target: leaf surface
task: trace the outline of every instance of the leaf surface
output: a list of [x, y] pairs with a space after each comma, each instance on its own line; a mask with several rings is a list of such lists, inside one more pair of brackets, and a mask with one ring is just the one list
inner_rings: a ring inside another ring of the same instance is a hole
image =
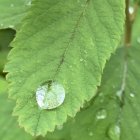
[[139, 129], [140, 131], [140, 108], [139, 110], [140, 94], [139, 95], [140, 88], [139, 84], [140, 78], [140, 61], [139, 56], [140, 48], [140, 44], [138, 40], [140, 33], [137, 29], [139, 28], [140, 14], [137, 20], [135, 24], [134, 23], [134, 28], [131, 48], [119, 48], [116, 53], [116, 54], [112, 56], [110, 60], [107, 64], [105, 68], [102, 80], [101, 89], [100, 87], [98, 93], [95, 98], [91, 101], [89, 106], [79, 113], [77, 114], [76, 118], [75, 123], [70, 126], [71, 132], [72, 140], [77, 140], [81, 134], [82, 135], [81, 140], [95, 140], [102, 140], [100, 139], [109, 140], [125, 140], [127, 137], [127, 140], [139, 140], [140, 136]]
[[[84, 107], [77, 115], [74, 119], [70, 120], [65, 124], [64, 123], [63, 129], [54, 131], [53, 134], [47, 134], [47, 138], [58, 140], [62, 139], [67, 140], [67, 134], [71, 140], [75, 140], [79, 139], [79, 135], [81, 140], [110, 140], [125, 140], [126, 138], [129, 140], [139, 140], [140, 136], [139, 133], [140, 125], [139, 118], [140, 114], [139, 107], [139, 102], [140, 98], [139, 93], [140, 87], [139, 89], [140, 71], [139, 73], [140, 65], [139, 53], [140, 51], [140, 43], [139, 41], [140, 33], [138, 29], [140, 20], [140, 14], [138, 14], [133, 29], [132, 44], [131, 48], [127, 49], [121, 47], [117, 49], [116, 54], [111, 57], [104, 70], [101, 87], [99, 88], [98, 93], [95, 98], [94, 98], [84, 106]], [[120, 93], [120, 88], [121, 90], [123, 85], [124, 92]], [[67, 127], [70, 130], [67, 133]]]
[[[130, 50], [134, 53], [129, 52], [129, 59], [127, 65], [123, 62], [123, 56], [122, 52], [125, 51], [122, 49], [118, 50], [117, 54], [115, 56], [111, 57], [111, 60], [107, 65], [106, 69], [105, 69], [103, 78], [102, 87], [99, 91], [99, 92], [96, 98], [91, 102], [90, 107], [87, 108], [82, 111], [76, 116], [76, 120], [74, 125], [70, 126], [72, 133], [71, 131], [72, 140], [77, 140], [77, 139], [81, 134], [82, 136], [81, 140], [92, 140], [94, 137], [94, 140], [102, 140], [100, 139], [108, 140], [112, 139], [113, 140], [123, 140], [127, 137], [128, 140], [139, 140], [139, 131], [140, 127], [139, 118], [140, 114], [139, 107], [139, 98], [140, 100], [138, 82], [140, 79], [139, 67], [140, 61], [138, 56], [139, 52], [140, 49], [138, 47]], [[123, 91], [122, 89], [122, 79], [124, 75], [124, 72], [126, 72], [125, 87]], [[126, 66], [127, 68], [127, 73], [126, 70]]]
[[27, 10], [30, 6], [31, 2], [31, 0], [0, 0], [0, 29], [6, 28], [10, 28], [17, 29], [17, 28], [21, 22], [21, 21], [25, 15], [27, 11]]
[[18, 123], [17, 123], [15, 118], [13, 117], [12, 116], [12, 112], [14, 105], [15, 104], [7, 99], [7, 93], [6, 95], [7, 89], [7, 83], [4, 79], [0, 77], [0, 125], [1, 129], [0, 132], [0, 136], [1, 140], [12, 140], [16, 139], [23, 140], [32, 140], [32, 137], [24, 132], [18, 125]]
[[[12, 45], [14, 47], [9, 55], [9, 62], [5, 69], [5, 71], [9, 72], [7, 79], [11, 84], [9, 94], [12, 99], [18, 100], [13, 114], [17, 115], [20, 126], [24, 127], [26, 131], [34, 135], [45, 135], [49, 131], [53, 131], [56, 125], [62, 125], [66, 120], [68, 115], [73, 118], [85, 101], [89, 101], [96, 93], [97, 86], [99, 86], [101, 81], [101, 75], [107, 59], [109, 59], [110, 55], [116, 48], [120, 40], [120, 37], [123, 29], [124, 19], [124, 1], [120, 0], [115, 1], [113, 0], [82, 0], [78, 1], [72, 0], [64, 1], [66, 0], [52, 0], [54, 1], [46, 0], [34, 0], [28, 15], [24, 20], [24, 23], [17, 35], [15, 40]], [[35, 96], [36, 89], [44, 82], [51, 80], [62, 84], [65, 89], [66, 95], [64, 103], [59, 107], [52, 110], [40, 110], [38, 107]]]

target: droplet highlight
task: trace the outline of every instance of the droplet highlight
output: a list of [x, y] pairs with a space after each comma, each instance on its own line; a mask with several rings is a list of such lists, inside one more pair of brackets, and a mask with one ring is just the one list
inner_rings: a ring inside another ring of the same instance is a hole
[[63, 129], [63, 125], [58, 125], [57, 128], [57, 130], [62, 130]]
[[26, 4], [27, 6], [31, 6], [32, 0], [27, 0]]
[[123, 91], [122, 90], [118, 90], [116, 93], [116, 96], [120, 99], [118, 100], [122, 101], [122, 97]]
[[131, 5], [129, 8], [129, 13], [132, 14], [134, 13], [134, 9]]
[[134, 93], [130, 93], [130, 97], [134, 98], [135, 96], [135, 94]]
[[140, 37], [139, 38], [138, 36], [137, 41], [140, 45]]
[[11, 2], [10, 7], [14, 7], [14, 4], [12, 3]]
[[80, 58], [80, 62], [83, 62], [85, 60], [82, 58]]
[[96, 118], [99, 120], [105, 119], [107, 116], [107, 111], [104, 109], [102, 109], [98, 111], [96, 115]]
[[110, 126], [108, 131], [108, 135], [111, 140], [120, 140], [120, 136], [121, 132], [120, 127], [119, 125], [114, 124]]
[[45, 82], [37, 88], [36, 93], [36, 98], [38, 105], [41, 109], [53, 109], [58, 107], [64, 102], [65, 96], [65, 91], [64, 87], [60, 84], [56, 82], [54, 82], [48, 81], [50, 82]]
[[4, 26], [2, 22], [0, 25], [2, 28]]
[[89, 136], [93, 136], [93, 132], [89, 132]]
[[7, 27], [11, 28], [14, 28], [14, 25], [10, 25]]

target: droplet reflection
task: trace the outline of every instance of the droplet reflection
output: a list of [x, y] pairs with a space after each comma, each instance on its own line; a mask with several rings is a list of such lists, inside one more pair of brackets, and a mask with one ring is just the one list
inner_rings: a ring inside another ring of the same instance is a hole
[[36, 91], [36, 98], [38, 105], [41, 109], [52, 109], [56, 108], [61, 105], [64, 101], [65, 97], [65, 91], [62, 85], [57, 83], [58, 82], [52, 82], [48, 81], [50, 82], [46, 82], [39, 86]]

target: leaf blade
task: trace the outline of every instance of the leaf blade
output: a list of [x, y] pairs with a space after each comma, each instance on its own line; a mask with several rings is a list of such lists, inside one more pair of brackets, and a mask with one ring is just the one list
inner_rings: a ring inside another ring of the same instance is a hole
[[5, 79], [0, 77], [0, 107], [1, 105], [0, 110], [0, 125], [1, 127], [0, 136], [2, 140], [6, 140], [19, 139], [23, 140], [27, 139], [31, 140], [32, 138], [31, 136], [27, 134], [22, 130], [19, 127], [17, 123], [15, 118], [12, 117], [12, 112], [14, 105], [14, 103], [10, 101], [10, 103], [7, 98], [7, 93], [6, 95], [8, 85]]
[[[19, 32], [13, 44], [14, 47], [9, 55], [10, 61], [6, 67], [5, 70], [9, 72], [7, 78], [10, 83], [11, 81], [10, 96], [18, 101], [14, 113], [19, 116], [18, 120], [20, 125], [25, 127], [25, 129], [33, 135], [45, 135], [47, 131], [53, 131], [56, 125], [60, 125], [65, 122], [68, 115], [73, 117], [83, 104], [85, 100], [90, 100], [95, 95], [97, 87], [100, 85], [101, 76], [105, 63], [118, 44], [123, 27], [124, 11], [124, 2], [120, 1], [115, 2], [111, 0], [108, 2], [103, 0], [97, 1], [83, 0], [78, 2], [70, 0], [70, 1], [38, 1], [34, 0], [28, 16], [24, 21], [27, 24], [22, 27], [22, 32]], [[66, 98], [62, 106], [56, 109], [49, 111], [40, 110], [38, 109], [35, 97], [35, 89], [43, 82], [49, 80], [54, 80], [63, 85], [66, 91]], [[117, 15], [114, 17], [119, 19], [116, 24], [113, 15]], [[103, 3], [99, 9], [97, 7], [102, 3]], [[117, 9], [121, 14], [116, 13]], [[107, 6], [103, 10], [103, 5]], [[17, 63], [19, 67], [14, 67]], [[94, 33], [90, 32], [92, 28]], [[91, 21], [94, 25], [90, 25]], [[98, 32], [102, 30], [102, 34]], [[26, 58], [26, 62], [22, 61]], [[105, 17], [102, 20], [101, 17]], [[37, 23], [32, 25], [31, 23]], [[22, 74], [25, 77], [21, 77]], [[95, 25], [99, 24], [99, 26]]]
[[17, 29], [19, 26], [21, 22], [21, 21], [26, 14], [27, 10], [30, 6], [30, 2], [32, 1], [29, 0], [1, 0], [0, 3], [0, 10], [1, 8], [0, 12], [1, 10], [0, 15], [0, 29], [10, 28]]

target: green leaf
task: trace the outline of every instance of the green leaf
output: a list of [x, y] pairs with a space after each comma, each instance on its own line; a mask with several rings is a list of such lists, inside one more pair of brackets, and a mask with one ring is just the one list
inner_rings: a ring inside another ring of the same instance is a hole
[[[47, 131], [53, 131], [56, 125], [60, 125], [66, 121], [67, 115], [74, 117], [86, 100], [90, 100], [96, 93], [97, 86], [99, 86], [101, 81], [101, 75], [107, 59], [109, 59], [110, 55], [116, 48], [120, 40], [120, 37], [123, 29], [124, 19], [124, 1], [120, 0], [115, 1], [113, 0], [83, 0], [79, 1], [71, 0], [66, 1], [64, 0], [52, 0], [54, 1], [46, 0], [39, 0], [41, 1], [34, 0], [28, 16], [24, 20], [23, 25], [15, 40], [12, 45], [14, 47], [9, 55], [9, 62], [5, 69], [5, 71], [9, 72], [7, 79], [11, 84], [9, 94], [12, 99], [18, 100], [13, 114], [17, 115], [20, 126], [24, 127], [26, 131], [34, 135], [46, 135]], [[56, 81], [65, 87], [66, 97], [64, 103], [58, 108], [51, 110], [40, 110], [36, 102], [35, 93], [38, 86], [44, 82], [49, 80]]]
[[140, 111], [139, 106], [140, 96], [139, 91], [140, 93], [140, 88], [139, 84], [140, 78], [140, 58], [139, 60], [140, 45], [138, 41], [137, 43], [137, 38], [140, 33], [138, 30], [140, 18], [140, 13], [139, 18], [134, 25], [133, 37], [132, 44], [131, 48], [119, 48], [116, 53], [116, 54], [112, 56], [110, 60], [107, 64], [105, 68], [102, 80], [101, 89], [100, 87], [97, 96], [90, 102], [90, 104], [79, 113], [77, 115], [75, 119], [75, 123], [70, 126], [71, 130], [71, 134], [72, 140], [77, 140], [81, 135], [80, 140], [108, 140], [125, 140], [127, 137], [127, 140], [139, 140], [140, 136], [139, 129], [140, 131]]
[[6, 58], [8, 54], [8, 51], [0, 51], [0, 74], [4, 73], [3, 72], [3, 69], [6, 62]]
[[69, 118], [65, 124], [63, 125], [57, 126], [55, 130], [55, 131], [52, 132], [47, 134], [46, 138], [45, 136], [46, 140], [63, 140], [61, 139], [66, 140], [71, 140], [71, 133], [70, 133], [72, 126], [72, 122], [73, 124], [72, 118]]
[[26, 134], [22, 129], [20, 129], [17, 123], [15, 118], [14, 117], [13, 118], [11, 114], [14, 106], [13, 102], [8, 101], [6, 92], [5, 88], [7, 87], [7, 83], [4, 79], [0, 78], [0, 124], [1, 128], [0, 133], [0, 139], [3, 140], [30, 140], [32, 139], [30, 135]]
[[5, 79], [0, 76], [0, 94], [6, 92], [7, 91], [7, 87], [8, 85]]
[[94, 137], [94, 140], [102, 140], [100, 139], [109, 140], [124, 140], [127, 136], [127, 140], [134, 140], [132, 139], [138, 140], [140, 136], [139, 135], [139, 131], [140, 127], [139, 118], [140, 113], [139, 108], [139, 98], [140, 100], [139, 92], [140, 90], [138, 81], [140, 80], [140, 74], [139, 70], [140, 66], [139, 54], [140, 48], [132, 46], [134, 47], [129, 50], [129, 57], [126, 64], [124, 61], [124, 49], [119, 49], [115, 55], [111, 59], [107, 65], [104, 72], [102, 86], [96, 98], [91, 102], [91, 106], [85, 109], [79, 113], [76, 117], [75, 123], [72, 128], [72, 140], [77, 140], [80, 134], [82, 136], [81, 140], [92, 140]]
[[14, 28], [18, 29], [17, 28], [21, 22], [21, 21], [25, 15], [27, 11], [27, 10], [30, 6], [31, 0], [0, 0], [0, 29], [6, 28], [10, 27], [8, 28], [13, 28], [16, 29]]
[[[70, 125], [72, 140], [76, 140], [78, 139], [80, 135], [82, 135], [81, 140], [92, 140], [94, 137], [94, 140], [102, 140], [100, 139], [109, 140], [123, 140], [127, 137], [128, 140], [134, 140], [132, 139], [138, 140], [140, 136], [139, 135], [139, 131], [140, 127], [139, 118], [140, 113], [139, 108], [139, 103], [138, 103], [140, 98], [138, 93], [139, 93], [140, 88], [139, 90], [138, 81], [140, 80], [139, 73], [140, 61], [138, 56], [140, 48], [136, 47], [129, 50], [129, 55], [127, 71], [126, 75], [127, 79], [125, 81], [126, 86], [125, 88], [125, 92], [123, 92], [122, 96], [118, 96], [118, 92], [119, 94], [122, 87], [122, 80], [124, 76], [124, 70], [126, 73], [124, 62], [124, 49], [122, 49], [122, 48], [118, 50], [115, 56], [111, 57], [111, 60], [107, 65], [104, 72], [102, 86], [97, 95], [91, 102], [89, 106], [85, 108], [79, 113], [77, 115], [75, 119], [75, 123]], [[119, 127], [120, 129], [120, 135], [119, 132]], [[118, 132], [118, 135], [115, 134]]]

